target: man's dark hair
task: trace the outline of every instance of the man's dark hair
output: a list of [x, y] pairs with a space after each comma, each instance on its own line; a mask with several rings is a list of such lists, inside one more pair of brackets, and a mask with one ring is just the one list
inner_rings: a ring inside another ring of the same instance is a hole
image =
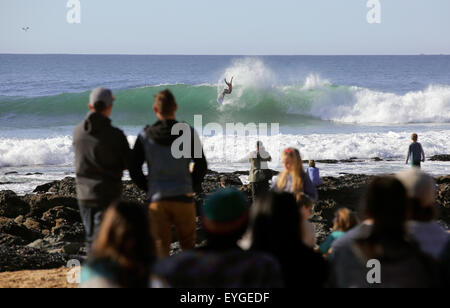
[[107, 108], [106, 104], [102, 101], [96, 101], [93, 106], [93, 107], [95, 111], [95, 112], [100, 113], [104, 112]]
[[177, 104], [174, 96], [170, 90], [166, 88], [166, 90], [159, 92], [155, 97], [154, 102], [154, 106], [158, 111], [158, 112], [164, 116], [169, 116], [173, 114], [175, 112]]

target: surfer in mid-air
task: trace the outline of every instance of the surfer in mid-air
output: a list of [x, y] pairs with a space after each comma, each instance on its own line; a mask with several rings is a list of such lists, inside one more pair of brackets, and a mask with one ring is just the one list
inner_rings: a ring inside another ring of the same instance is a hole
[[223, 95], [224, 97], [227, 94], [231, 94], [232, 92], [232, 86], [233, 78], [235, 77], [232, 77], [230, 81], [231, 82], [227, 82], [226, 77], [224, 80], [226, 84], [229, 87], [225, 89], [224, 88]]
[[218, 100], [219, 104], [222, 104], [223, 100], [225, 96], [225, 95], [233, 93], [232, 92], [232, 86], [233, 78], [235, 77], [232, 77], [229, 83], [226, 79], [226, 77], [224, 80], [228, 88], [225, 88], [222, 93], [219, 97]]

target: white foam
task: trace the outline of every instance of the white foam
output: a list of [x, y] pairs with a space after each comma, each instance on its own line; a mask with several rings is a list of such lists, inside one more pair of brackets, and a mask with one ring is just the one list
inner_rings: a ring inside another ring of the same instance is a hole
[[72, 146], [72, 139], [68, 136], [60, 136], [62, 137], [39, 139], [18, 139], [0, 138], [0, 167], [15, 166], [51, 165], [56, 165], [71, 164], [74, 158]]
[[391, 93], [385, 93], [357, 87], [350, 87], [349, 92], [333, 89], [325, 90], [322, 96], [317, 98], [317, 101], [311, 106], [310, 114], [325, 120], [329, 120], [350, 123], [450, 123], [450, 86], [441, 86], [433, 85], [422, 91], [410, 92], [403, 95], [398, 95]]
[[[224, 164], [243, 163], [247, 162], [248, 154], [253, 151], [257, 140], [262, 140], [274, 159], [271, 167], [276, 167], [279, 162], [279, 157], [282, 150], [288, 147], [294, 147], [299, 148], [304, 159], [348, 159], [352, 157], [367, 159], [375, 157], [401, 159], [405, 159], [410, 141], [410, 132], [388, 132], [386, 133], [323, 134], [301, 135], [291, 135], [281, 134], [274, 136], [267, 136], [258, 138], [258, 136], [228, 136], [218, 135], [203, 138], [205, 154], [210, 162]], [[436, 131], [424, 132], [420, 134], [420, 140], [428, 156], [446, 153], [450, 153], [450, 130]]]

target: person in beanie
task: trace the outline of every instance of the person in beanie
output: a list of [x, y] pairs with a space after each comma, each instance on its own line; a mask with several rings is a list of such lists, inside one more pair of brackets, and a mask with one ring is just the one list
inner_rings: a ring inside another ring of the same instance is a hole
[[75, 155], [75, 164], [77, 197], [81, 216], [86, 232], [86, 244], [88, 251], [100, 226], [104, 212], [110, 204], [120, 199], [122, 190], [122, 179], [123, 171], [128, 168], [130, 151], [127, 139], [121, 130], [112, 126], [110, 117], [115, 99], [110, 89], [96, 88], [90, 95], [89, 106], [90, 111], [85, 119], [75, 128], [73, 136], [73, 143]]
[[274, 288], [283, 286], [279, 264], [268, 254], [250, 251], [244, 251], [238, 247], [237, 242], [243, 235], [247, 227], [249, 212], [244, 195], [234, 188], [228, 188], [217, 192], [207, 199], [203, 207], [202, 224], [206, 234], [207, 242], [206, 246], [190, 251], [183, 252], [161, 261], [154, 268], [154, 282], [158, 285], [162, 284], [167, 287], [182, 288]]

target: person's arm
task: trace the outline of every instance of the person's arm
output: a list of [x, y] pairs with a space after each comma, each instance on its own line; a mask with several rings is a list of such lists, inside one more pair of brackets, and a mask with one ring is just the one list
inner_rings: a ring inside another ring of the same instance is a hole
[[327, 255], [328, 254], [330, 249], [331, 249], [331, 244], [333, 243], [334, 239], [332, 235], [330, 235], [326, 238], [325, 242], [322, 243], [319, 248], [319, 253], [323, 255]]
[[[207, 162], [200, 139], [195, 129], [192, 129], [192, 146], [191, 148], [194, 165], [194, 168], [192, 173], [193, 187], [194, 193], [198, 193], [202, 192], [202, 185], [201, 185], [206, 174], [208, 169], [208, 165]], [[195, 157], [195, 149], [196, 145], [201, 147], [201, 157]]]
[[422, 162], [425, 162], [425, 158], [426, 159], [424, 151], [422, 145], [420, 145], [421, 148]]
[[410, 158], [411, 152], [411, 146], [410, 144], [407, 155], [406, 164], [408, 164]]
[[122, 165], [123, 170], [128, 170], [131, 162], [131, 152], [129, 144], [127, 139], [124, 133], [122, 131], [119, 139], [120, 149], [121, 153], [123, 153], [123, 167]]
[[133, 149], [131, 153], [131, 159], [129, 168], [130, 176], [135, 184], [142, 190], [147, 191], [148, 187], [148, 183], [147, 178], [144, 174], [142, 170], [142, 166], [145, 161], [145, 152], [143, 144], [140, 137], [138, 136]]

